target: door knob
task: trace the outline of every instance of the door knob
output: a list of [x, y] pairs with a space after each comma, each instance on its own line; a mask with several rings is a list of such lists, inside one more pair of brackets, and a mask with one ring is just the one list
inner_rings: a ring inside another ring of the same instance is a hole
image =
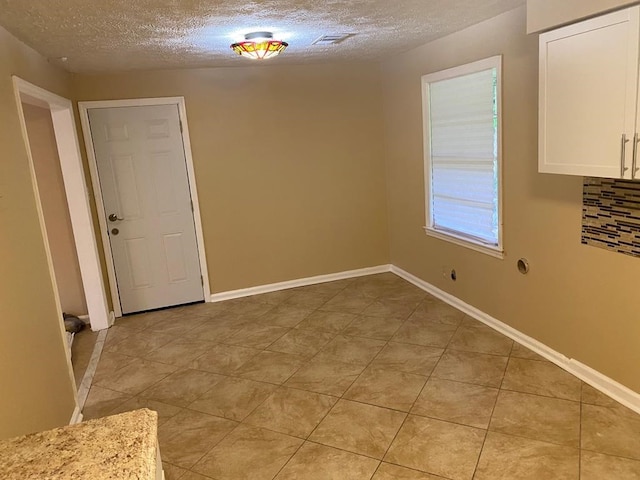
[[116, 213], [113, 213], [108, 216], [108, 220], [112, 222], [119, 221], [121, 221], [125, 219], [123, 218], [118, 217]]

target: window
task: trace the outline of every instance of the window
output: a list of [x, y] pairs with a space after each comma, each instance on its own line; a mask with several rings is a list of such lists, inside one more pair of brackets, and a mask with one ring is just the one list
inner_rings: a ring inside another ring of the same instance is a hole
[[427, 234], [502, 258], [502, 239], [500, 167], [501, 162], [500, 125], [501, 56], [491, 58], [428, 75], [422, 76], [425, 153], [426, 229]]

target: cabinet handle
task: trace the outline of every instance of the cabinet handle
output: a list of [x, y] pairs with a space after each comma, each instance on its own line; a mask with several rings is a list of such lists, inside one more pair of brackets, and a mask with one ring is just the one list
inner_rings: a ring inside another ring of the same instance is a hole
[[637, 168], [638, 143], [640, 142], [640, 135], [636, 132], [634, 136], [633, 152], [632, 169], [631, 175], [632, 179], [635, 179], [635, 175], [639, 168]]
[[629, 140], [626, 136], [623, 132], [621, 142], [621, 163], [620, 178], [624, 178], [624, 174], [625, 172], [628, 168], [625, 167], [626, 151], [626, 143], [630, 141]]

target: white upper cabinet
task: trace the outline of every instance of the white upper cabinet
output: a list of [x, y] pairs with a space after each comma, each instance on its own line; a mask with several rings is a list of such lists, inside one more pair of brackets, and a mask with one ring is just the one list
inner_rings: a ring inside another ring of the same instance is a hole
[[640, 179], [640, 162], [638, 148], [640, 121], [638, 114], [638, 75], [640, 32], [640, 7], [636, 6], [555, 30], [540, 35], [539, 156], [539, 172], [613, 178]]

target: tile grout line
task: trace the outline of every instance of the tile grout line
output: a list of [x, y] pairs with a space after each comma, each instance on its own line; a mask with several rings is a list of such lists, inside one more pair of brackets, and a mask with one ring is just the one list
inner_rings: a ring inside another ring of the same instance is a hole
[[295, 456], [302, 448], [305, 444], [307, 440], [306, 439], [302, 439], [302, 441], [296, 450], [287, 460], [271, 479], [272, 480], [274, 479], [282, 472]]
[[494, 413], [496, 408], [498, 399], [505, 379], [511, 357], [515, 342], [514, 342], [511, 347], [508, 359], [504, 369], [496, 397], [493, 405], [491, 411], [486, 429], [485, 434], [482, 445], [480, 449], [472, 477], [475, 478], [486, 443]]
[[[275, 391], [267, 396], [264, 400], [257, 405], [249, 412], [245, 415], [243, 419], [238, 422], [238, 424], [210, 449], [192, 466], [194, 466], [199, 462], [207, 455], [212, 451], [230, 434], [241, 426], [243, 425], [248, 426], [252, 428], [265, 428], [263, 427], [256, 427], [250, 424], [244, 423], [247, 418], [267, 401], [275, 392]], [[302, 442], [296, 450], [289, 458], [281, 468], [276, 473], [273, 478], [277, 477], [284, 468], [286, 467], [296, 454], [302, 447], [306, 441], [306, 439], [302, 439]], [[285, 333], [277, 339], [272, 342], [263, 349], [262, 348], [261, 353], [269, 350], [265, 350], [287, 333]], [[283, 387], [286, 381], [276, 387], [276, 390]], [[277, 432], [270, 429], [266, 429], [264, 430], [271, 431], [274, 433], [282, 434], [281, 432]], [[317, 309], [308, 314], [306, 318], [319, 309]], [[231, 376], [228, 378], [242, 378], [238, 377]], [[297, 372], [303, 366], [301, 366], [295, 371]], [[287, 435], [296, 438], [301, 438], [291, 435]], [[243, 365], [247, 363], [249, 360], [245, 361]], [[289, 378], [295, 374], [294, 372]], [[204, 394], [200, 396], [200, 398], [205, 395]], [[269, 312], [265, 312], [264, 315]], [[265, 381], [260, 383], [266, 383]], [[256, 356], [260, 354], [258, 353]], [[261, 317], [262, 315], [258, 316]], [[211, 389], [207, 390], [210, 391]]]
[[[236, 430], [238, 426], [242, 425], [242, 421], [241, 421], [231, 430], [220, 439], [216, 444], [212, 446], [212, 448], [208, 450], [193, 464], [191, 468], [194, 466], [221, 442], [232, 432]], [[140, 392], [136, 395], [139, 395], [144, 394], [143, 393], [159, 383], [172, 374], [168, 374], [157, 382]], [[144, 357], [135, 356], [137, 357], [132, 357], [132, 358], [140, 360], [144, 360]], [[187, 367], [188, 370], [188, 365], [183, 365], [185, 366], [177, 366], [177, 368], [181, 368]], [[243, 418], [243, 422], [253, 411], [252, 409], [252, 412], [251, 412]], [[263, 352], [268, 350], [265, 349], [269, 347], [268, 346], [260, 350], [261, 351]], [[158, 346], [154, 351], [159, 349], [163, 347], [162, 346]], [[182, 408], [189, 409], [189, 405], [185, 407], [179, 407]], [[152, 327], [148, 327], [143, 330], [147, 330]], [[254, 410], [258, 408], [260, 406], [259, 405], [254, 408]], [[259, 404], [262, 405], [266, 399], [264, 401]], [[276, 341], [278, 340], [276, 339], [275, 341], [270, 344], [268, 345], [270, 345]], [[117, 408], [119, 407], [114, 407], [114, 411]], [[197, 328], [197, 326], [196, 326], [192, 328]], [[200, 358], [202, 355], [201, 355], [197, 358]], [[210, 389], [206, 391], [210, 391], [212, 389]], [[214, 385], [212, 388], [216, 387]], [[272, 395], [268, 395], [270, 396], [266, 398], [268, 398]], [[204, 323], [206, 320], [202, 322]], [[176, 366], [174, 365], [172, 364], [172, 366]], [[125, 402], [127, 401], [129, 400], [125, 400]], [[300, 445], [304, 444], [304, 442]], [[317, 311], [318, 309], [314, 310]], [[172, 340], [171, 342], [168, 343], [172, 343]], [[282, 386], [282, 384], [279, 385]], [[267, 313], [266, 311], [265, 314]], [[128, 334], [127, 337], [129, 336]], [[205, 353], [202, 354], [204, 355]]]
[[[375, 359], [389, 343], [390, 339], [385, 342], [385, 343], [375, 356], [374, 356], [364, 368], [362, 371], [353, 381], [344, 391], [340, 397], [335, 397], [333, 398], [338, 398], [338, 401], [333, 405], [331, 409], [329, 409], [325, 415], [318, 423], [304, 441], [310, 441], [309, 438], [311, 437], [318, 427], [322, 422], [333, 410], [340, 400], [352, 401], [354, 400], [349, 400], [344, 398], [344, 396], [353, 385], [357, 381], [367, 368], [371, 366], [371, 365]], [[347, 325], [339, 331], [334, 334], [334, 338], [339, 335], [340, 335], [340, 333], [346, 329], [359, 317], [363, 316], [362, 312], [358, 313], [360, 314], [354, 314], [357, 318], [355, 318]], [[321, 305], [310, 313], [304, 318], [307, 318], [313, 314], [319, 311], [323, 311], [321, 309], [323, 305], [324, 305], [328, 302], [333, 298], [338, 295], [339, 291], [338, 293], [329, 299], [325, 303]], [[403, 322], [403, 325], [406, 321], [422, 302], [419, 302], [409, 315], [406, 318]], [[320, 349], [316, 354], [307, 361], [309, 362], [314, 358], [321, 353], [322, 349]], [[377, 296], [370, 304], [371, 305], [381, 296]], [[386, 407], [381, 407], [378, 405], [370, 405], [378, 408], [388, 408]], [[368, 405], [369, 405], [364, 402], [354, 401], [357, 403]], [[408, 413], [406, 412], [401, 412], [405, 414], [405, 420], [408, 415]], [[278, 340], [274, 340], [269, 346], [276, 342]], [[295, 373], [295, 372], [289, 377], [290, 379]], [[401, 328], [401, 324], [396, 331]], [[296, 373], [301, 367], [302, 369], [302, 366], [296, 370]], [[279, 386], [284, 387], [284, 383]], [[390, 410], [398, 411], [399, 410], [391, 409]], [[298, 323], [298, 324], [302, 322], [304, 319]], [[262, 401], [261, 405], [265, 403], [263, 402]], [[304, 392], [305, 390], [300, 389]], [[369, 337], [365, 337], [363, 338], [367, 338]], [[404, 421], [403, 419], [403, 423], [404, 425]], [[355, 452], [351, 452], [349, 453], [353, 453]], [[340, 290], [343, 291], [344, 289]], [[346, 286], [345, 289], [347, 288]], [[366, 306], [365, 309], [367, 308]], [[258, 408], [257, 406], [256, 409]], [[279, 433], [281, 432], [276, 432]], [[394, 438], [395, 440], [395, 435]], [[334, 448], [336, 447], [331, 447]], [[386, 450], [385, 453], [386, 455]]]
[[[341, 399], [348, 400], [343, 397], [353, 386], [361, 377], [364, 372], [372, 365], [384, 349], [388, 346], [390, 342], [394, 335], [392, 335], [372, 358], [357, 377], [354, 380], [344, 391], [341, 396]], [[394, 334], [403, 326], [404, 326], [413, 313], [417, 310], [418, 306], [424, 301], [424, 299], [419, 302], [416, 305], [406, 317], [403, 322], [398, 328]], [[369, 306], [374, 304], [380, 297], [379, 294], [376, 298]], [[378, 407], [379, 408], [385, 408], [383, 407]], [[404, 425], [404, 419], [403, 422]], [[386, 450], [385, 453], [386, 456]]]
[[[458, 325], [455, 331], [445, 346], [442, 350], [443, 350], [432, 370], [427, 378], [427, 380], [421, 389], [418, 395], [414, 401], [409, 411], [409, 415], [415, 406], [415, 404], [418, 399], [422, 394], [425, 388], [429, 382], [432, 378], [438, 379], [438, 377], [433, 377], [433, 374], [437, 367], [440, 363], [446, 351], [448, 346], [451, 342], [458, 330], [462, 325], [462, 321]], [[440, 346], [436, 348], [441, 348]]]
[[237, 425], [222, 436], [210, 449], [206, 450], [204, 454], [197, 459], [187, 470], [202, 475], [202, 474], [194, 471], [193, 468], [196, 467], [199, 462], [221, 443], [233, 432], [241, 425], [239, 421]]
[[[306, 437], [302, 438], [302, 442], [296, 450], [287, 460], [271, 479], [275, 479], [286, 467], [292, 460], [295, 456], [309, 440], [308, 440], [322, 422], [329, 414], [338, 403], [340, 399], [339, 397], [332, 407], [328, 409], [326, 414], [320, 419], [316, 425]], [[286, 381], [282, 383], [281, 388], [292, 388], [290, 387], [285, 387], [284, 383], [294, 376], [303, 366], [302, 364]], [[302, 322], [302, 321], [310, 316], [314, 313], [320, 311], [321, 306], [325, 304], [323, 304], [314, 310], [301, 320], [298, 324]], [[306, 359], [305, 363], [308, 363], [312, 361], [312, 359], [316, 357], [322, 349], [320, 349], [317, 353], [308, 359]], [[325, 302], [326, 303], [336, 296], [345, 289], [348, 287], [345, 287]], [[265, 403], [267, 399], [261, 403], [261, 405]], [[308, 391], [300, 389], [302, 391], [308, 392]], [[274, 341], [269, 346], [273, 345]], [[245, 419], [249, 417], [250, 413]], [[317, 393], [316, 391], [311, 393]], [[264, 428], [263, 426], [258, 428]], [[330, 341], [326, 343], [328, 344], [330, 342]], [[279, 431], [275, 433], [280, 433]], [[270, 398], [271, 396], [267, 397]], [[335, 398], [337, 397], [332, 397]], [[296, 437], [299, 438], [301, 437]], [[352, 453], [354, 452], [349, 452]]]
[[617, 454], [607, 453], [595, 450], [588, 448], [580, 448], [579, 450], [581, 451], [593, 453], [604, 456], [614, 457], [616, 458], [623, 459], [631, 461], [638, 463], [640, 463], [640, 457], [636, 458], [626, 456]]
[[[405, 416], [402, 422], [389, 443], [381, 459], [380, 463], [376, 469], [376, 472], [388, 454], [392, 446], [406, 422], [410, 415], [410, 413], [419, 397], [420, 396], [430, 377], [430, 375], [426, 377], [425, 382], [420, 390], [420, 391], [412, 403], [411, 407], [405, 412]], [[407, 317], [400, 327], [399, 326], [395, 333], [406, 324], [406, 323], [416, 311], [420, 305], [424, 302], [424, 297], [423, 300], [418, 303]], [[370, 363], [371, 364], [389, 344], [394, 336], [390, 336], [392, 337], [385, 343], [385, 345], [372, 360]], [[438, 360], [439, 363], [442, 354]]]
[[[570, 446], [559, 442], [551, 441], [547, 439], [543, 440], [536, 438], [517, 434], [494, 431], [489, 429], [491, 422], [490, 423], [487, 432], [491, 431], [501, 435], [524, 439], [548, 444], [562, 447], [576, 449], [580, 452], [580, 447]], [[508, 367], [508, 363], [507, 363], [499, 391], [499, 393], [503, 391], [505, 392], [516, 393], [544, 398], [550, 398], [558, 400], [562, 400], [574, 403], [578, 403], [576, 401], [568, 400], [556, 397], [550, 397], [538, 394], [508, 390], [502, 388]], [[492, 421], [497, 403], [498, 398], [497, 397], [493, 408], [491, 416]], [[508, 359], [511, 360], [511, 355]], [[517, 359], [519, 357], [512, 357]]]
[[[326, 445], [309, 440], [313, 434], [327, 417], [328, 417], [341, 400], [352, 401], [344, 398], [344, 396], [349, 390], [357, 381], [368, 367], [372, 364], [377, 357], [384, 349], [388, 344], [390, 340], [387, 340], [385, 343], [376, 354], [363, 369], [359, 375], [353, 380], [349, 386], [345, 388], [342, 394], [338, 397], [333, 397], [338, 399], [336, 402], [327, 412], [320, 420], [304, 440], [302, 445], [298, 450], [307, 442], [314, 443], [325, 446], [326, 447], [333, 448], [344, 451], [348, 453], [355, 454], [355, 452], [352, 452], [335, 447]], [[378, 459], [364, 455], [363, 456], [379, 461], [378, 465], [373, 473], [371, 478], [373, 477], [381, 464], [383, 459], [387, 452], [391, 444], [395, 439], [395, 435], [392, 440], [382, 456], [382, 459]], [[334, 338], [338, 336], [343, 331], [351, 325], [358, 317], [363, 316], [361, 311], [359, 314], [355, 314], [356, 318], [337, 333]], [[322, 347], [315, 355], [307, 361], [310, 362], [322, 352]], [[292, 459], [294, 455], [292, 455], [276, 476], [279, 474]], [[373, 304], [381, 296], [377, 296], [369, 305], [369, 306]], [[405, 418], [400, 428], [401, 428], [408, 415], [406, 412], [402, 412], [405, 413]], [[322, 307], [321, 304], [314, 312], [320, 311]], [[411, 314], [409, 314], [403, 323], [404, 324]], [[385, 407], [374, 406], [381, 409]], [[401, 429], [397, 429], [396, 436], [399, 431]], [[412, 312], [417, 309], [417, 305]], [[399, 325], [398, 329], [402, 327]], [[355, 455], [360, 455], [359, 453]], [[365, 307], [365, 309], [369, 307]], [[329, 341], [327, 344], [331, 342]], [[356, 402], [359, 403], [363, 402]]]

